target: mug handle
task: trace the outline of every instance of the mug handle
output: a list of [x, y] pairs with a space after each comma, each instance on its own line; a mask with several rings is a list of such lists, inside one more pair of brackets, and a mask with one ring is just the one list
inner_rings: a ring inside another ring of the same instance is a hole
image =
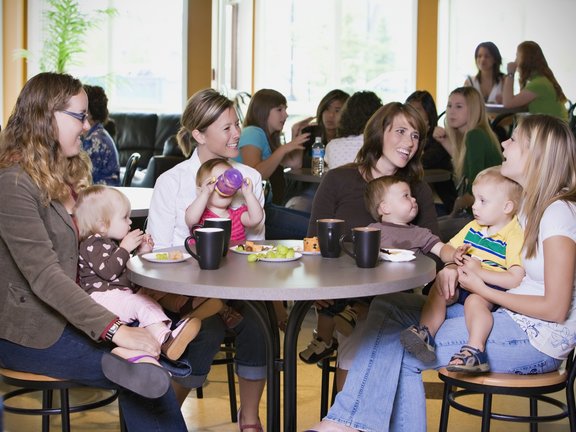
[[339, 241], [341, 248], [346, 254], [355, 259], [356, 258], [354, 253], [353, 253], [349, 250], [348, 250], [344, 244], [344, 239], [346, 236], [346, 234], [344, 234], [340, 237]]
[[203, 224], [194, 224], [190, 229], [190, 233], [193, 234], [195, 230], [199, 228], [203, 228]]
[[193, 251], [189, 244], [189, 241], [192, 240], [196, 240], [194, 235], [191, 235], [187, 237], [184, 243], [185, 248], [189, 254], [193, 257], [198, 261], [199, 261], [200, 257]]

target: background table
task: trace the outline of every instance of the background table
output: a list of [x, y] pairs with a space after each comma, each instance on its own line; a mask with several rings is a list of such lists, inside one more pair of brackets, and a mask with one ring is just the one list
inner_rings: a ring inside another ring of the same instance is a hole
[[288, 179], [304, 182], [311, 183], [320, 183], [322, 179], [322, 176], [316, 176], [312, 174], [311, 168], [297, 168], [295, 169], [291, 169], [284, 172], [284, 176]]
[[131, 217], [147, 217], [153, 192], [153, 188], [127, 187], [115, 187], [127, 196], [131, 204]]
[[[280, 371], [284, 371], [284, 431], [296, 431], [296, 345], [298, 333], [305, 315], [312, 304], [313, 300], [362, 297], [402, 291], [424, 285], [435, 277], [436, 270], [434, 261], [424, 256], [418, 256], [414, 261], [402, 263], [381, 262], [373, 269], [358, 269], [352, 258], [345, 256], [335, 259], [305, 255], [300, 260], [280, 263], [259, 262], [248, 263], [246, 255], [229, 252], [218, 270], [200, 270], [196, 261], [192, 258], [184, 262], [171, 264], [149, 262], [139, 257], [132, 257], [128, 263], [129, 276], [134, 283], [160, 291], [192, 296], [205, 296], [217, 298], [245, 300], [246, 305], [255, 313], [262, 327], [266, 341], [268, 373], [267, 414], [267, 430], [280, 431]], [[284, 341], [284, 360], [280, 355], [280, 340], [273, 309], [268, 302], [273, 300], [294, 300], [295, 304], [289, 316]], [[291, 241], [279, 241], [288, 245]]]

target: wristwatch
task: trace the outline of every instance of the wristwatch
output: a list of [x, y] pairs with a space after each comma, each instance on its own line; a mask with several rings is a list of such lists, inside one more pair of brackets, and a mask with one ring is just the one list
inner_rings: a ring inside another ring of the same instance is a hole
[[507, 73], [506, 76], [512, 78], [514, 77], [514, 73]]
[[124, 323], [120, 320], [116, 320], [110, 327], [107, 331], [104, 337], [104, 340], [109, 341], [111, 342], [113, 337], [119, 329]]

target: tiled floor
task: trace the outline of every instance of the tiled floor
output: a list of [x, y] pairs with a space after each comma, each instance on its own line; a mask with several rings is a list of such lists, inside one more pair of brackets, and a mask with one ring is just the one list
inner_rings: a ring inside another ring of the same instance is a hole
[[[238, 426], [230, 422], [227, 385], [224, 366], [214, 366], [204, 390], [204, 398], [199, 400], [193, 391], [183, 406], [183, 410], [189, 430], [203, 432], [229, 432], [238, 431]], [[302, 430], [318, 421], [319, 417], [320, 383], [320, 369], [313, 365], [307, 365], [300, 362], [298, 366], [298, 430]], [[108, 432], [119, 431], [117, 406], [115, 405], [89, 412], [72, 414], [72, 430], [76, 432], [89, 431]], [[427, 372], [424, 376], [427, 390], [428, 430], [432, 431], [437, 430], [440, 407], [441, 386], [434, 372]], [[5, 432], [28, 432], [40, 430], [40, 422], [36, 417], [21, 416], [5, 413]], [[449, 430], [454, 431], [466, 430], [471, 431], [481, 430], [479, 420], [468, 415], [452, 410], [450, 417]], [[527, 425], [498, 422], [492, 422], [492, 432], [505, 432], [528, 431]], [[308, 342], [314, 323], [313, 315], [309, 314], [303, 325], [299, 343], [303, 348]], [[568, 421], [540, 425], [540, 432], [564, 432], [568, 430]], [[514, 407], [515, 403], [509, 399], [500, 399], [494, 406], [510, 408], [515, 412], [524, 408]], [[88, 400], [94, 396], [92, 391], [72, 396]], [[60, 426], [59, 418], [53, 418], [53, 430], [58, 430]], [[261, 409], [261, 417], [265, 419], [265, 397]], [[0, 393], [4, 393], [8, 387], [0, 383]], [[31, 404], [33, 400], [24, 400], [23, 404]]]

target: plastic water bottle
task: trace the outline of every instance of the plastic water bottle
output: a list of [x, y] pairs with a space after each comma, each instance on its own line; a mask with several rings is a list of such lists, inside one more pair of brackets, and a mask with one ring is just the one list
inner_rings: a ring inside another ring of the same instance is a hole
[[242, 173], [238, 169], [231, 168], [222, 173], [218, 178], [216, 182], [215, 189], [221, 196], [228, 197], [234, 195], [242, 185], [243, 179]]
[[324, 172], [324, 164], [325, 148], [322, 142], [321, 137], [316, 137], [314, 143], [311, 148], [312, 158], [312, 175], [318, 176], [322, 176]]

